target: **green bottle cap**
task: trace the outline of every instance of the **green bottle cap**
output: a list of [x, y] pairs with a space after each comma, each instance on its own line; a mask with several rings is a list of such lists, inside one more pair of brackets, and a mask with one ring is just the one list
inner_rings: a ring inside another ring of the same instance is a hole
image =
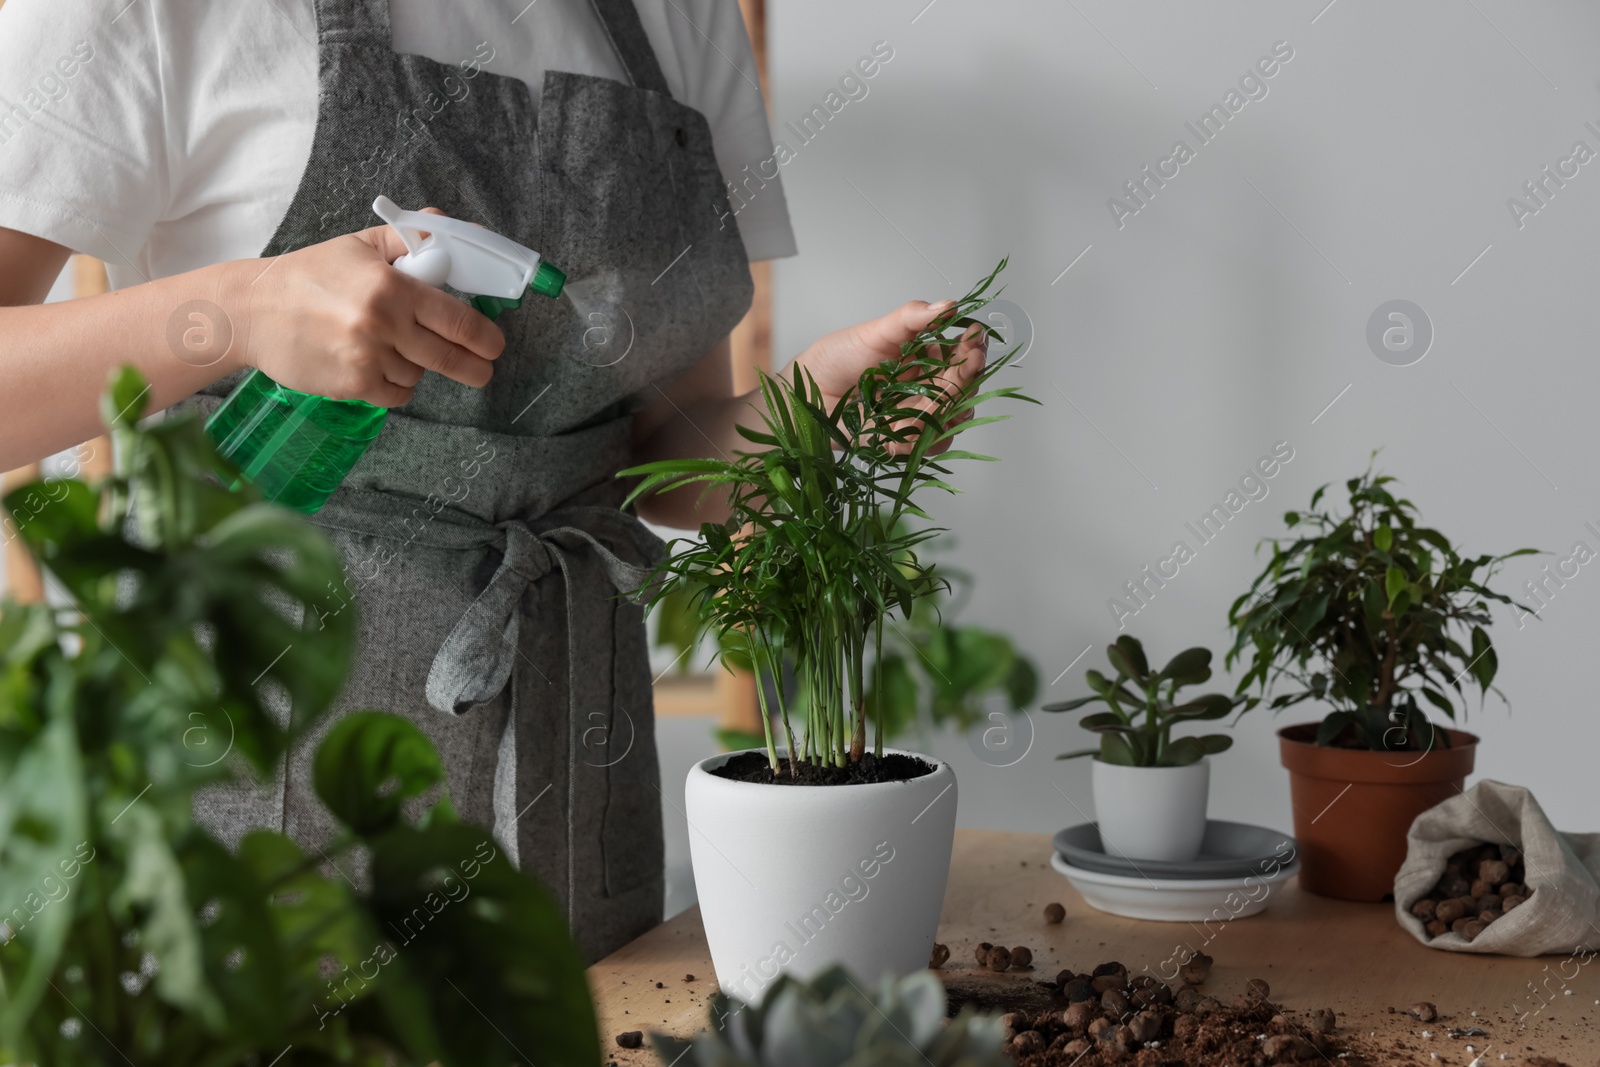
[[561, 295], [566, 279], [565, 273], [548, 262], [541, 259], [529, 286], [533, 291], [548, 297], [557, 298]]

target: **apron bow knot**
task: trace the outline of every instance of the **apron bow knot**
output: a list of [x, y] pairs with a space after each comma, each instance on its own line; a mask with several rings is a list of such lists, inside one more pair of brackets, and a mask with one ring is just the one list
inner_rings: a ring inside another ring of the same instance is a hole
[[[565, 605], [570, 631], [579, 598], [596, 596], [585, 583], [571, 581], [569, 573], [585, 555], [598, 564], [617, 594], [631, 594], [643, 587], [661, 554], [661, 542], [631, 514], [609, 507], [578, 506], [563, 508], [535, 521], [515, 519], [484, 528], [487, 542], [502, 551], [501, 563], [490, 580], [452, 629], [435, 656], [425, 685], [428, 704], [448, 714], [459, 714], [498, 695], [508, 683], [517, 657], [522, 598], [530, 586], [559, 569], [565, 580]], [[619, 550], [635, 558], [636, 562], [618, 556]]]

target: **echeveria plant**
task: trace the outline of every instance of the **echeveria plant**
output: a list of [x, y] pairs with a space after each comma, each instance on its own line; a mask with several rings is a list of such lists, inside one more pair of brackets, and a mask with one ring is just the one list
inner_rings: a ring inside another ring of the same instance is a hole
[[1152, 671], [1140, 641], [1124, 634], [1105, 650], [1116, 675], [1113, 679], [1092, 668], [1084, 676], [1093, 692], [1086, 696], [1042, 707], [1049, 712], [1073, 711], [1092, 703], [1106, 704], [1107, 710], [1085, 716], [1078, 725], [1101, 736], [1099, 747], [1061, 754], [1060, 759], [1094, 756], [1104, 763], [1146, 767], [1187, 765], [1230, 748], [1233, 739], [1227, 735], [1173, 736], [1174, 727], [1187, 722], [1225, 719], [1237, 706], [1251, 704], [1247, 699], [1214, 693], [1179, 699], [1179, 690], [1210, 680], [1212, 652], [1200, 646], [1180, 652], [1158, 671]]
[[1000, 1018], [974, 1014], [969, 1007], [948, 1021], [946, 993], [931, 972], [884, 980], [870, 996], [844, 970], [833, 967], [807, 984], [783, 975], [769, 987], [760, 1004], [746, 1004], [717, 993], [710, 998], [710, 1025], [691, 1042], [652, 1033], [651, 1042], [662, 1064], [683, 1067], [863, 1067], [881, 1065], [925, 1065], [929, 1067], [1008, 1067], [1011, 1061], [1004, 1052], [1004, 1029]]
[[[801, 368], [786, 376], [761, 376], [763, 429], [738, 428], [758, 448], [727, 460], [684, 459], [651, 463], [621, 473], [640, 479], [629, 498], [699, 484], [726, 489], [733, 516], [725, 523], [705, 523], [696, 540], [680, 540], [658, 575], [652, 597], [685, 592], [721, 649], [737, 649], [761, 674], [779, 676], [785, 654], [792, 656], [800, 695], [791, 702], [780, 689], [778, 711], [793, 774], [795, 761], [841, 768], [867, 754], [867, 721], [876, 721], [874, 752], [881, 757], [888, 709], [868, 696], [883, 689], [873, 672], [883, 664], [884, 629], [894, 614], [909, 618], [917, 602], [946, 587], [942, 578], [918, 556], [917, 547], [940, 532], [937, 528], [909, 529], [906, 517], [929, 518], [916, 501], [923, 489], [955, 490], [945, 479], [951, 460], [992, 458], [945, 448], [956, 435], [1006, 416], [973, 416], [975, 407], [996, 396], [1023, 399], [1015, 388], [983, 389], [1012, 357], [991, 361], [961, 389], [951, 386], [955, 343], [972, 328], [1000, 336], [971, 315], [989, 301], [984, 295], [1003, 263], [900, 350], [902, 354], [863, 371], [855, 388], [832, 402]], [[770, 714], [766, 716], [765, 746], [773, 775], [782, 770]], [[797, 741], [791, 714], [803, 710], [803, 733]], [[759, 687], [765, 713], [767, 688]]]
[[1368, 471], [1345, 482], [1349, 510], [1337, 515], [1317, 509], [1328, 485], [1316, 489], [1306, 510], [1287, 512], [1285, 522], [1298, 536], [1271, 540], [1272, 554], [1264, 569], [1228, 612], [1236, 638], [1226, 663], [1250, 656], [1238, 692], [1257, 689], [1264, 695], [1282, 681], [1292, 688], [1272, 698], [1274, 710], [1315, 698], [1332, 706], [1315, 735], [1318, 744], [1373, 749], [1424, 751], [1449, 744], [1448, 733], [1435, 729], [1421, 706], [1426, 702], [1453, 721], [1458, 700], [1465, 711], [1464, 679], [1486, 696], [1498, 671], [1498, 659], [1487, 631], [1490, 604], [1514, 602], [1486, 585], [1505, 560], [1536, 551], [1527, 548], [1501, 555], [1462, 556], [1441, 532], [1418, 524], [1415, 504], [1386, 490], [1395, 479]]

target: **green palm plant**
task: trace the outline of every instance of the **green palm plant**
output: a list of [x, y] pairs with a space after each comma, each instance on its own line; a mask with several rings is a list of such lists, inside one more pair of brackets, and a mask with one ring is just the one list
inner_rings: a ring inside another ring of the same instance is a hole
[[[868, 719], [876, 721], [873, 753], [881, 757], [886, 730], [881, 700], [874, 708], [872, 668], [883, 661], [884, 626], [894, 613], [908, 619], [918, 601], [947, 588], [942, 577], [918, 556], [918, 547], [941, 532], [937, 527], [909, 528], [908, 517], [932, 521], [916, 500], [925, 490], [957, 491], [946, 479], [952, 460], [993, 458], [947, 447], [957, 435], [1007, 416], [976, 416], [975, 408], [993, 398], [1029, 399], [1014, 388], [985, 388], [1011, 356], [990, 362], [960, 389], [950, 385], [956, 343], [972, 328], [996, 338], [1000, 334], [971, 316], [992, 298], [985, 295], [1005, 261], [891, 358], [864, 370], [854, 389], [832, 402], [804, 370], [760, 379], [762, 428], [739, 427], [740, 434], [758, 448], [725, 460], [669, 460], [631, 468], [619, 476], [639, 478], [628, 499], [698, 485], [725, 489], [732, 516], [724, 523], [704, 523], [698, 539], [677, 540], [646, 595], [652, 603], [672, 594], [689, 595], [702, 628], [715, 636], [722, 655], [745, 656], [758, 672], [779, 677], [785, 654], [792, 656], [800, 689], [792, 702], [779, 691], [777, 712], [793, 775], [796, 761], [840, 768], [866, 755]], [[765, 687], [760, 687], [768, 759], [774, 776], [782, 770]], [[796, 740], [791, 704], [803, 711], [803, 733]]]

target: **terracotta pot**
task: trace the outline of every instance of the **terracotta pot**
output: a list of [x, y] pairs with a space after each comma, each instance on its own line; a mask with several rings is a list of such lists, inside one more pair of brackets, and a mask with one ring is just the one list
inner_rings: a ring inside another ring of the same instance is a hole
[[1461, 792], [1467, 775], [1473, 770], [1477, 736], [1448, 729], [1451, 746], [1422, 754], [1333, 748], [1314, 744], [1318, 723], [1289, 726], [1279, 730], [1281, 763], [1289, 770], [1295, 834], [1300, 850], [1299, 886], [1317, 894], [1346, 900], [1379, 901], [1393, 892], [1393, 879], [1406, 856], [1408, 829], [1418, 814]]

